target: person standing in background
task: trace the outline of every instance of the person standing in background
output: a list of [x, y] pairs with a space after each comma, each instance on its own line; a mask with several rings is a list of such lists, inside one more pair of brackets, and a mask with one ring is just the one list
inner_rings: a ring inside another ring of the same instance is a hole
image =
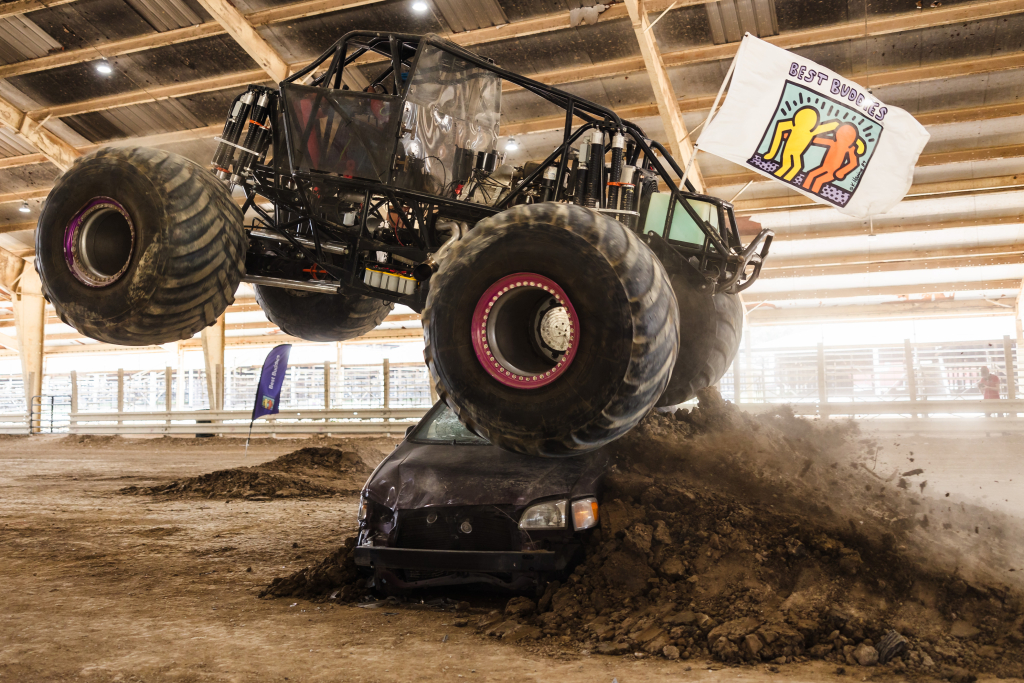
[[[978, 383], [978, 388], [983, 392], [983, 399], [988, 400], [998, 400], [1000, 397], [1000, 381], [997, 375], [989, 372], [988, 366], [983, 366], [980, 370], [981, 379]], [[986, 413], [986, 416], [997, 416], [997, 413]]]

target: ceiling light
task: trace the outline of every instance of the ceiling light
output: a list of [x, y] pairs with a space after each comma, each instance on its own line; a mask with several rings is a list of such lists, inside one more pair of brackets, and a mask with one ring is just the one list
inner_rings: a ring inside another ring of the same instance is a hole
[[514, 151], [518, 149], [519, 145], [515, 139], [510, 137], [507, 141], [505, 145], [505, 151]]
[[111, 74], [113, 70], [109, 64], [105, 62], [102, 62], [96, 65], [96, 71], [101, 74], [106, 75]]
[[425, 12], [429, 9], [429, 5], [423, 0], [416, 0], [412, 5], [412, 9], [416, 12], [421, 13]]
[[23, 213], [29, 213], [30, 209], [29, 205], [27, 201], [23, 201], [21, 206], [19, 207], [19, 211]]

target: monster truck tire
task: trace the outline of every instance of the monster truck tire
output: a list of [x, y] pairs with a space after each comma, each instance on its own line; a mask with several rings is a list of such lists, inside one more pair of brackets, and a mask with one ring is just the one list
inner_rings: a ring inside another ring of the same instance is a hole
[[54, 185], [40, 217], [36, 237], [36, 265], [46, 294], [62, 321], [91, 338], [119, 345], [152, 345], [187, 339], [216, 320], [231, 302], [243, 274], [246, 243], [240, 211], [225, 188], [206, 169], [181, 156], [160, 150], [138, 147], [102, 149], [79, 159]]
[[255, 285], [254, 289], [257, 301], [269, 320], [291, 335], [310, 341], [325, 342], [352, 339], [368, 332], [380, 324], [395, 305], [377, 298], [359, 295], [319, 293]]
[[739, 348], [743, 323], [743, 306], [738, 295], [719, 292], [711, 296], [701, 293], [688, 286], [680, 287], [677, 278], [673, 278], [674, 290], [680, 306], [681, 330], [680, 351], [669, 384], [656, 405], [660, 407], [676, 405], [696, 396], [697, 391], [718, 382], [730, 366]]
[[678, 310], [669, 280], [658, 259], [636, 235], [603, 214], [572, 205], [547, 203], [518, 206], [482, 221], [455, 245], [432, 279], [423, 318], [426, 361], [438, 393], [469, 428], [503, 449], [549, 457], [571, 456], [591, 451], [627, 433], [653, 406], [666, 387], [678, 348]]

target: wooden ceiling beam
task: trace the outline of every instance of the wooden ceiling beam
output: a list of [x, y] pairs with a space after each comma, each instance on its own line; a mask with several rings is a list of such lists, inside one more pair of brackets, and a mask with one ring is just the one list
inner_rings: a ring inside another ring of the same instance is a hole
[[949, 249], [921, 250], [872, 254], [856, 254], [795, 259], [767, 259], [760, 277], [765, 280], [836, 275], [862, 274], [947, 268], [958, 268], [997, 265], [1024, 264], [1024, 244], [1001, 246]]
[[266, 72], [261, 69], [242, 71], [189, 81], [100, 97], [34, 111], [28, 114], [34, 118], [41, 119], [45, 117], [59, 118], [161, 100], [235, 88], [243, 88], [251, 84], [265, 83], [268, 79]]
[[[916, 114], [915, 118], [927, 127], [1014, 117], [1024, 115], [1024, 102], [1015, 102], [1006, 104], [981, 106]], [[80, 147], [79, 151], [84, 153], [108, 145], [131, 144], [156, 145], [187, 141], [219, 135], [223, 126], [217, 125], [144, 137], [112, 141], [105, 143]], [[523, 136], [559, 130], [564, 126], [564, 116], [531, 119], [502, 125], [502, 135]], [[657, 104], [640, 104], [615, 109], [622, 119], [636, 120], [659, 116]], [[678, 100], [681, 113], [708, 111], [712, 103], [713, 97], [687, 98]], [[8, 168], [49, 161], [42, 154], [30, 154], [0, 159], [0, 168]]]
[[0, 4], [0, 18], [8, 17], [15, 15], [68, 4], [75, 0], [14, 0]]
[[[924, 154], [919, 157], [916, 168], [1011, 158], [1024, 157], [1024, 144], [998, 147], [983, 148]], [[744, 185], [749, 182], [760, 183], [770, 183], [775, 181], [757, 173], [749, 172], [744, 173], [716, 176], [709, 180], [709, 186], [717, 187], [738, 186]]]
[[948, 300], [943, 301], [915, 301], [886, 303], [882, 304], [773, 309], [762, 307], [748, 313], [747, 321], [753, 326], [768, 325], [884, 320], [898, 318], [902, 320], [996, 316], [1014, 315], [1013, 306], [1007, 307], [985, 301], [966, 301]]
[[971, 227], [1024, 224], [1024, 214], [1013, 214], [1013, 215], [946, 221], [908, 222], [912, 219], [900, 219], [901, 222], [890, 224], [884, 223], [885, 217], [881, 216], [873, 226], [856, 224], [847, 226], [804, 231], [791, 231], [786, 227], [775, 227], [775, 240], [794, 241], [857, 236], [882, 235], [909, 232], [922, 232]]
[[[260, 81], [260, 74], [249, 71], [230, 74], [151, 89], [147, 91], [136, 91], [43, 109], [29, 113], [35, 118], [40, 119], [46, 116], [61, 117], [151, 101], [165, 97], [173, 97], [241, 86]], [[1024, 67], [1024, 51], [995, 57], [948, 61], [926, 66], [872, 73], [868, 75], [872, 87], [984, 73]], [[578, 66], [532, 75], [532, 79], [549, 84], [561, 84], [625, 74], [644, 70], [644, 58], [639, 56], [616, 60], [611, 60], [588, 66]], [[705, 61], [697, 56], [692, 48], [662, 55], [666, 65], [680, 65]], [[293, 69], [301, 68], [306, 62], [289, 65]], [[977, 8], [986, 3], [975, 3], [970, 6]], [[1010, 0], [991, 0], [996, 3], [1004, 3]]]
[[66, 171], [80, 154], [70, 143], [43, 127], [45, 120], [51, 117], [39, 118], [30, 116], [5, 99], [0, 96], [0, 124], [5, 124], [11, 128], [25, 141], [34, 147], [40, 153], [60, 168]]
[[[951, 24], [979, 21], [1024, 12], [1024, 0], [995, 0], [988, 2], [975, 2], [943, 7], [873, 17], [866, 21], [860, 20], [788, 32], [762, 39], [786, 50], [824, 44], [835, 43], [935, 27]], [[730, 59], [737, 53], [739, 43], [730, 43], [720, 45], [700, 46], [673, 53], [671, 57], [666, 56], [666, 65], [672, 66]], [[869, 75], [872, 87], [876, 87], [873, 76]], [[853, 74], [851, 78], [862, 78], [864, 74]]]
[[[848, 78], [869, 82], [872, 88], [987, 73], [1024, 67], [1024, 53], [1017, 52], [993, 57], [943, 61], [924, 66], [865, 73], [845, 74]], [[584, 66], [580, 65], [529, 75], [531, 79], [550, 85], [562, 85], [576, 82], [623, 75], [644, 70], [644, 61], [642, 57], [627, 57]], [[667, 67], [685, 66], [714, 61], [704, 58], [701, 47], [662, 54], [664, 62]], [[505, 83], [502, 91], [507, 92], [523, 89], [516, 85]]]
[[625, 0], [631, 23], [640, 48], [644, 65], [654, 93], [664, 130], [669, 139], [669, 150], [676, 161], [684, 170], [689, 166], [688, 178], [698, 193], [705, 193], [705, 182], [696, 163], [689, 164], [696, 151], [680, 112], [677, 96], [668, 75], [661, 51], [653, 34], [649, 16], [650, 10], [645, 0]]
[[[974, 178], [913, 185], [904, 200], [924, 199], [939, 196], [947, 196], [968, 193], [976, 194], [1024, 189], [1024, 173], [1019, 174], [982, 178]], [[741, 200], [735, 203], [736, 213], [749, 214], [788, 210], [821, 208], [825, 206], [792, 191], [785, 196], [751, 200]]]
[[88, 47], [57, 52], [42, 57], [0, 65], [0, 78], [7, 78], [99, 60], [103, 60], [156, 48], [165, 47], [222, 34], [226, 32], [217, 22], [207, 22], [202, 24], [142, 35], [108, 42]]
[[277, 83], [290, 76], [291, 69], [286, 60], [253, 27], [239, 10], [227, 0], [197, 0], [203, 7], [246, 52]]
[[758, 292], [756, 286], [743, 294], [744, 303], [749, 307], [779, 301], [836, 299], [841, 298], [879, 296], [917, 296], [949, 293], [1004, 290], [1019, 290], [1021, 283], [1019, 279], [987, 280], [966, 282], [932, 283], [870, 287], [842, 288], [835, 288], [816, 290], [796, 290], [781, 292]]

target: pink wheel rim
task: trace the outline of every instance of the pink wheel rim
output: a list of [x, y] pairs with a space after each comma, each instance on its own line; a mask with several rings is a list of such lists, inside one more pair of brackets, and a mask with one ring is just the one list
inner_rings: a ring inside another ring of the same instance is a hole
[[[555, 381], [564, 374], [572, 363], [578, 347], [579, 320], [573, 305], [562, 288], [550, 278], [535, 273], [523, 272], [507, 276], [492, 284], [479, 299], [472, 317], [472, 342], [477, 359], [488, 375], [504, 385], [519, 389], [530, 389], [542, 387]], [[568, 317], [568, 347], [556, 358], [544, 359], [551, 366], [524, 370], [507, 361], [495, 341], [495, 319], [507, 297], [524, 293], [523, 287], [535, 291], [543, 306], [563, 307]]]
[[[67, 266], [77, 280], [90, 287], [102, 287], [112, 284], [120, 279], [129, 267], [136, 240], [135, 227], [126, 209], [117, 201], [108, 197], [97, 197], [87, 203], [71, 220], [66, 226], [64, 236], [64, 255]], [[124, 223], [128, 236], [128, 249], [119, 267], [100, 270], [91, 262], [85, 249], [83, 243], [93, 221], [105, 214], [119, 214]]]

